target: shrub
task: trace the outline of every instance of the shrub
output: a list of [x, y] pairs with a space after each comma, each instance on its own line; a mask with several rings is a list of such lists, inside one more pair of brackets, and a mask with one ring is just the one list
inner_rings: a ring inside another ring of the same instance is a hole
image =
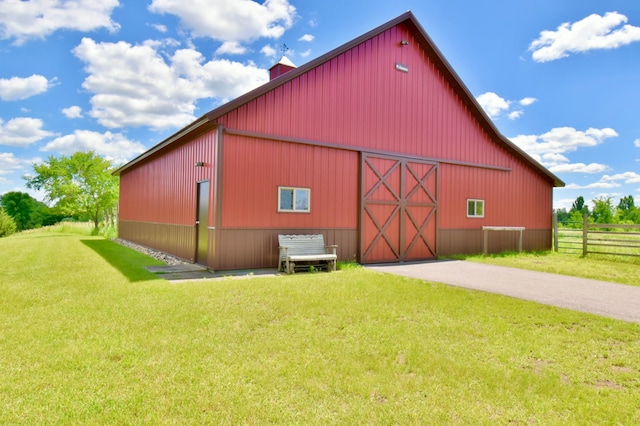
[[0, 208], [0, 237], [4, 237], [12, 234], [16, 232], [17, 226], [13, 218], [6, 213], [4, 209]]

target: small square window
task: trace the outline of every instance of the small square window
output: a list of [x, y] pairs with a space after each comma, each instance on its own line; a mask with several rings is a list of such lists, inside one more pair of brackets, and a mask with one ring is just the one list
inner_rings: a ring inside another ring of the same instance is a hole
[[278, 187], [278, 212], [310, 212], [310, 188]]
[[467, 199], [467, 217], [482, 218], [484, 217], [484, 200], [472, 199]]

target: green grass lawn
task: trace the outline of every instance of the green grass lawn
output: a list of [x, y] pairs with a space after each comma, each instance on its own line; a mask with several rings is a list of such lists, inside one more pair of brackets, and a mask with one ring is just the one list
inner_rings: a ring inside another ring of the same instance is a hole
[[640, 424], [640, 326], [499, 296], [356, 269], [337, 272], [169, 284], [143, 269], [156, 261], [104, 239], [69, 233], [35, 233], [0, 238], [0, 424], [546, 424]]
[[550, 252], [522, 253], [509, 252], [496, 255], [490, 255], [454, 256], [459, 259], [510, 267], [581, 277], [636, 286], [640, 286], [640, 258], [617, 256], [591, 255], [584, 257], [580, 255]]

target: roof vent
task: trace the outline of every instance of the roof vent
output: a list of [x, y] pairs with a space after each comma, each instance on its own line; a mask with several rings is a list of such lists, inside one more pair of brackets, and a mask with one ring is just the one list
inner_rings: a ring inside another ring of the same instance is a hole
[[289, 59], [283, 55], [280, 59], [275, 65], [270, 68], [270, 81], [292, 70], [297, 68], [295, 64]]

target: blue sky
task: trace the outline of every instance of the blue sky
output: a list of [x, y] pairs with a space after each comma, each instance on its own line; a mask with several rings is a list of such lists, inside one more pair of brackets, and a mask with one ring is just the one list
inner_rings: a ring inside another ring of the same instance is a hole
[[587, 200], [611, 195], [616, 206], [621, 196], [633, 195], [640, 206], [640, 1], [493, 0], [489, 2], [458, 0], [333, 1], [271, 0], [254, 2], [249, 0], [0, 0], [0, 192], [25, 191], [42, 200], [43, 195], [26, 190], [22, 176], [32, 171], [32, 164], [51, 156], [68, 155], [79, 150], [92, 150], [119, 163], [134, 157], [213, 108], [268, 81], [268, 68], [279, 58], [283, 44], [288, 47], [287, 56], [299, 66], [401, 14], [410, 9], [504, 135], [508, 137], [566, 182], [567, 187], [554, 190], [554, 208], [569, 207], [579, 194]]

